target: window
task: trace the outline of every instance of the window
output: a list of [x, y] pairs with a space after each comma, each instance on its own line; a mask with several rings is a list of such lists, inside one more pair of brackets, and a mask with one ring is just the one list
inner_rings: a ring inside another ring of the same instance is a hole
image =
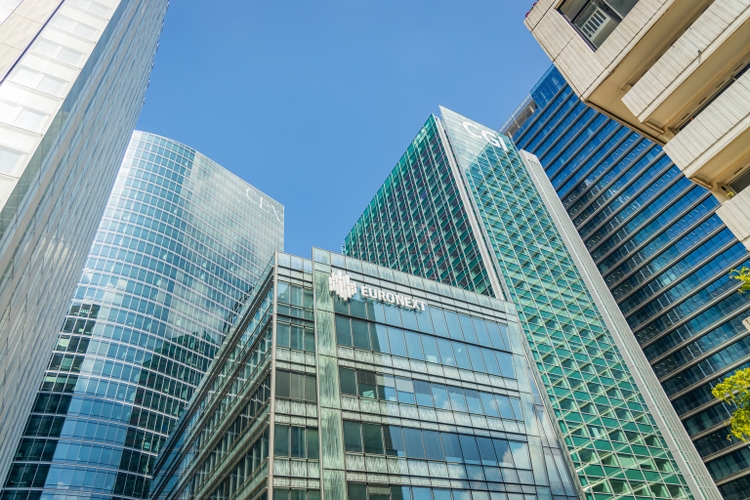
[[314, 402], [317, 401], [317, 389], [315, 376], [299, 373], [276, 370], [276, 396], [282, 398], [287, 398]]
[[319, 456], [318, 431], [316, 428], [311, 428], [282, 425], [277, 424], [275, 427], [274, 440], [274, 456], [281, 457], [300, 458], [313, 459], [317, 460]]
[[560, 12], [576, 27], [579, 32], [594, 48], [598, 48], [636, 4], [639, 0], [566, 0], [560, 7]]

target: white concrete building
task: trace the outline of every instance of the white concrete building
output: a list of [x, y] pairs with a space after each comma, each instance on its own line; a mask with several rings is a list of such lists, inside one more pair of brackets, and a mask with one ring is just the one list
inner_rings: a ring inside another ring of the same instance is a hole
[[723, 203], [717, 213], [737, 237], [750, 249], [750, 177], [750, 71], [750, 0], [539, 0], [527, 15], [526, 25], [579, 96], [589, 105], [658, 142], [689, 179], [709, 189]]
[[43, 376], [63, 320], [143, 102], [168, 0], [0, 0], [0, 423], [0, 477], [4, 478]]

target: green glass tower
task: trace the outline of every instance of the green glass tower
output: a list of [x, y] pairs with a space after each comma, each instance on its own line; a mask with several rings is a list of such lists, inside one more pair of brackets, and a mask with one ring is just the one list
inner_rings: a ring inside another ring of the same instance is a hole
[[348, 255], [459, 287], [514, 302], [541, 381], [584, 495], [589, 499], [636, 498], [721, 498], [625, 322], [534, 155], [518, 150], [509, 139], [448, 109], [441, 108], [441, 117], [430, 117], [346, 238], [344, 247]]

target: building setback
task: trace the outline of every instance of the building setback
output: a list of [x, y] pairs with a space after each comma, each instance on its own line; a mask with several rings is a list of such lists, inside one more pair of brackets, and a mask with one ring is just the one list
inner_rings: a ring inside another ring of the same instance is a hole
[[60, 325], [86, 257], [127, 144], [141, 110], [168, 0], [7, 0], [0, 5], [0, 187], [0, 423], [0, 478], [5, 476], [51, 352]]
[[750, 365], [750, 332], [742, 322], [750, 313], [750, 301], [737, 293], [739, 283], [729, 278], [730, 269], [750, 265], [750, 256], [715, 212], [720, 204], [705, 188], [692, 184], [657, 144], [583, 104], [557, 70], [552, 67], [502, 129], [511, 133], [516, 144], [537, 156], [650, 363], [725, 498], [745, 499], [750, 471], [750, 448], [734, 439], [727, 439], [729, 432], [726, 423], [732, 409], [713, 398], [710, 390], [726, 376]]
[[532, 498], [564, 500], [578, 497], [569, 467], [532, 373], [526, 344], [513, 304], [314, 248], [312, 261], [279, 252], [252, 298], [243, 307], [237, 322], [160, 456], [152, 496], [157, 499], [345, 500], [517, 500]]
[[40, 386], [33, 388], [33, 410], [21, 419], [25, 426], [22, 438], [13, 443], [13, 464], [3, 482], [2, 499], [48, 499], [64, 496], [94, 500], [147, 498], [155, 458], [222, 342], [243, 300], [249, 295], [273, 253], [283, 247], [283, 207], [208, 158], [183, 144], [138, 130], [133, 135], [79, 282], [61, 327], [56, 330], [57, 343]]
[[346, 238], [345, 248], [348, 255], [512, 301], [517, 307], [519, 318], [559, 429], [576, 472], [575, 477], [588, 498], [680, 498], [687, 496], [716, 499], [720, 496], [596, 268], [535, 156], [516, 149], [511, 140], [477, 123], [441, 107], [442, 119], [431, 116]]

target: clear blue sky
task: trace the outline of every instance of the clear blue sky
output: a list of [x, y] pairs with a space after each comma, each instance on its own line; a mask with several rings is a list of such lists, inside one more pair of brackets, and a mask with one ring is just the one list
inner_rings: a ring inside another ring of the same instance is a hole
[[427, 118], [442, 105], [498, 129], [551, 63], [522, 24], [532, 0], [336, 0], [292, 1], [226, 0], [215, 2], [171, 1], [138, 129], [173, 138], [197, 149], [285, 205], [285, 251], [309, 258], [311, 245], [338, 251], [349, 230]]

